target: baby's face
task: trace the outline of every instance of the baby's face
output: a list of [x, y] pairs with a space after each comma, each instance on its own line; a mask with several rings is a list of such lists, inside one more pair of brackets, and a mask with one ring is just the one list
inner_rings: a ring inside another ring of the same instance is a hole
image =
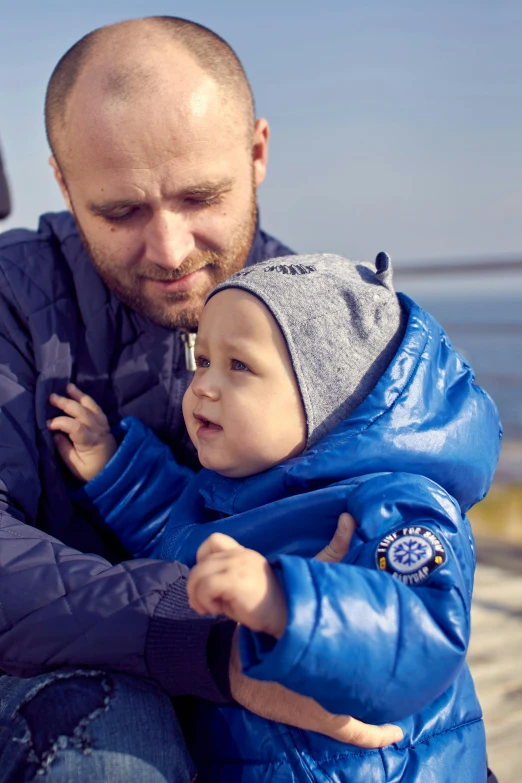
[[226, 289], [213, 297], [203, 309], [195, 349], [197, 369], [183, 400], [183, 412], [187, 429], [202, 465], [225, 476], [236, 478], [253, 475], [300, 453], [306, 445], [306, 422], [301, 399], [284, 338], [274, 318], [262, 302], [249, 293], [235, 289]]

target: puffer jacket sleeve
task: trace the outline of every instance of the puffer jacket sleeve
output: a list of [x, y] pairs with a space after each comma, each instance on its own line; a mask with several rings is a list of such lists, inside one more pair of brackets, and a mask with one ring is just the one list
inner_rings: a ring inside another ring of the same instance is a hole
[[[449, 687], [464, 661], [470, 633], [470, 608], [474, 563], [471, 527], [455, 502], [436, 484], [420, 476], [398, 473], [369, 476], [348, 495], [347, 508], [359, 523], [345, 563], [333, 564], [287, 555], [272, 561], [287, 599], [289, 625], [279, 641], [242, 629], [241, 652], [245, 675], [258, 679], [274, 681], [318, 701], [330, 712], [350, 715], [374, 724], [400, 720], [429, 704]], [[418, 558], [419, 568], [412, 564]]]
[[158, 439], [152, 431], [136, 418], [128, 417], [121, 421], [114, 433], [120, 442], [117, 452], [101, 472], [73, 495], [73, 500], [87, 511], [94, 510], [97, 516], [115, 532], [127, 550], [135, 557], [159, 557], [164, 529], [171, 513], [173, 505], [194, 477], [194, 473], [189, 469], [178, 465], [169, 447]]
[[179, 563], [139, 560], [113, 565], [99, 556], [86, 554], [69, 547], [38, 529], [38, 505], [41, 497], [35, 404], [36, 375], [31, 336], [6, 279], [0, 272], [0, 668], [4, 673], [27, 677], [60, 667], [97, 667], [123, 671], [134, 675], [154, 678], [169, 694], [197, 695], [217, 702], [228, 699], [228, 682], [218, 683], [208, 667], [207, 650], [213, 629], [220, 623], [216, 618], [201, 618], [189, 608], [186, 595], [187, 569]]

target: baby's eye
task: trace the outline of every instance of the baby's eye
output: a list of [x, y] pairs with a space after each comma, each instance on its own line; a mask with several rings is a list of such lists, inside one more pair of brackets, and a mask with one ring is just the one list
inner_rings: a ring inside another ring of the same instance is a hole
[[238, 360], [233, 359], [231, 362], [231, 369], [239, 372], [250, 371], [250, 368], [244, 363]]
[[206, 357], [202, 356], [196, 356], [195, 359], [196, 367], [205, 369], [210, 367], [210, 362]]

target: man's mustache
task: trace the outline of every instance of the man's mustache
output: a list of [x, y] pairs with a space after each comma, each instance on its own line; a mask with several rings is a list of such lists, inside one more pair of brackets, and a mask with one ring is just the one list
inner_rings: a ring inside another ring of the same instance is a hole
[[185, 261], [176, 269], [169, 270], [155, 264], [142, 267], [137, 273], [140, 278], [145, 278], [151, 280], [158, 280], [166, 282], [171, 282], [182, 278], [207, 266], [222, 266], [224, 260], [222, 256], [215, 252], [207, 252], [207, 253]]

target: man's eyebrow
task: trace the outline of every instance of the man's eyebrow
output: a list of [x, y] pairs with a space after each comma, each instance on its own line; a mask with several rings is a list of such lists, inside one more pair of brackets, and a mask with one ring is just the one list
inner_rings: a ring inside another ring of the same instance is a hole
[[[235, 183], [235, 178], [228, 177], [218, 181], [211, 181], [201, 182], [196, 185], [187, 187], [180, 192], [177, 196], [204, 195], [202, 196], [220, 193], [231, 189]], [[99, 203], [93, 201], [89, 202], [88, 207], [91, 212], [98, 215], [105, 215], [115, 210], [142, 206], [144, 201], [137, 199], [115, 199]]]
[[235, 179], [230, 176], [219, 181], [213, 181], [201, 182], [196, 185], [183, 188], [182, 195], [198, 195], [221, 192], [232, 188], [235, 183]]
[[115, 210], [141, 206], [143, 202], [139, 200], [129, 199], [122, 199], [118, 200], [105, 201], [104, 203], [88, 202], [88, 207], [91, 212], [98, 215], [105, 215]]

